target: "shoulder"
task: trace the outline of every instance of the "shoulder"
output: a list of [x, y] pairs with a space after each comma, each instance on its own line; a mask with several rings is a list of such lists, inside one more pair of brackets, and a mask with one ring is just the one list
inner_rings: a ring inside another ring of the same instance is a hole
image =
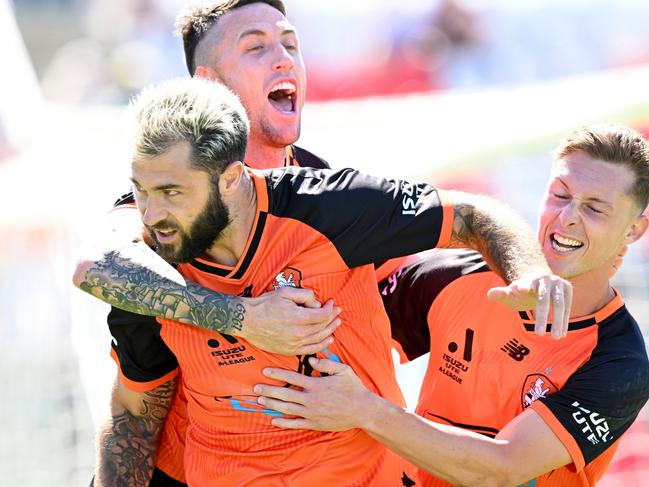
[[298, 165], [302, 167], [311, 167], [315, 168], [322, 169], [330, 168], [330, 164], [325, 160], [307, 150], [300, 147], [294, 145], [292, 146], [295, 157]]

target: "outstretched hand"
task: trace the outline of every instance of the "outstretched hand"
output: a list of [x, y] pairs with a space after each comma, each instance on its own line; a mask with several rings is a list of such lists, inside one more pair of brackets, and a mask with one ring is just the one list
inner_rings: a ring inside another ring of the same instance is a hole
[[305, 355], [314, 354], [331, 345], [334, 340], [333, 333], [342, 321], [337, 317], [341, 310], [330, 300], [323, 305], [316, 299], [313, 291], [306, 289], [286, 287], [253, 298], [244, 298], [245, 311], [242, 330], [237, 334], [264, 351], [285, 355]]
[[372, 404], [380, 398], [367, 390], [359, 378], [349, 366], [326, 359], [318, 359], [313, 357], [308, 360], [315, 371], [329, 375], [325, 377], [311, 377], [288, 370], [273, 368], [264, 369], [264, 376], [301, 388], [301, 390], [287, 387], [259, 384], [254, 387], [254, 392], [260, 395], [258, 402], [264, 406], [297, 418], [273, 418], [272, 425], [288, 429], [309, 429], [321, 431], [343, 431], [361, 426], [362, 416], [369, 417]]
[[558, 339], [565, 337], [567, 333], [572, 301], [572, 285], [567, 281], [555, 275], [543, 272], [528, 274], [512, 282], [508, 286], [496, 287], [489, 290], [487, 294], [489, 299], [500, 302], [511, 308], [519, 311], [528, 310], [535, 310], [535, 332], [539, 335], [545, 335], [550, 311], [552, 312], [552, 320], [551, 331], [553, 338]]

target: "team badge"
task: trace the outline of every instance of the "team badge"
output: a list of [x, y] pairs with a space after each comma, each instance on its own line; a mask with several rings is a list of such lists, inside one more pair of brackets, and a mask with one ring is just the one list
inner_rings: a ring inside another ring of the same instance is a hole
[[300, 288], [302, 276], [300, 271], [294, 268], [290, 267], [285, 267], [282, 271], [278, 273], [271, 283], [267, 290], [270, 291], [278, 289], [284, 287], [291, 287]]
[[521, 400], [522, 408], [525, 409], [531, 405], [535, 401], [541, 398], [544, 398], [553, 393], [557, 392], [558, 388], [544, 375], [540, 374], [532, 374], [527, 376], [522, 389], [521, 396]]

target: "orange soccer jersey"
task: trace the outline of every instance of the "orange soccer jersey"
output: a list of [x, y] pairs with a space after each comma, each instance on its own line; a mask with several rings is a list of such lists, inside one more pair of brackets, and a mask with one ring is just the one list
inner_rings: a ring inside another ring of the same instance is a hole
[[[370, 263], [445, 244], [450, 235], [452, 218], [443, 216], [453, 209], [442, 205], [439, 193], [429, 186], [385, 181], [363, 176], [352, 170], [333, 172], [287, 169], [259, 173], [251, 171], [257, 191], [258, 213], [244, 253], [235, 267], [229, 268], [199, 259], [177, 268], [187, 278], [221, 292], [255, 296], [281, 286], [300, 286], [313, 289], [320, 300], [332, 298], [343, 311], [334, 344], [319, 355], [349, 364], [371, 390], [397, 403], [403, 403], [394, 375], [391, 358], [389, 325], [376, 286], [374, 270]], [[173, 367], [176, 359], [180, 365], [189, 421], [186, 439], [185, 468], [189, 485], [326, 485], [414, 485], [404, 473], [407, 464], [359, 430], [338, 433], [280, 430], [269, 423], [278, 413], [258, 405], [251, 387], [266, 380], [260, 371], [267, 366], [278, 366], [312, 374], [306, 357], [288, 357], [265, 353], [242, 339], [203, 330], [160, 318], [160, 334], [172, 352], [166, 367], [158, 366], [161, 372]], [[114, 334], [120, 334], [119, 326], [112, 326]]]
[[[612, 457], [620, 437], [629, 427], [649, 396], [649, 364], [639, 329], [618, 295], [597, 313], [570, 322], [568, 336], [559, 342], [534, 334], [534, 320], [525, 313], [519, 313], [486, 299], [487, 290], [502, 283], [502, 279], [487, 269], [479, 254], [467, 251], [432, 251], [416, 263], [400, 270], [398, 285], [389, 286], [384, 298], [395, 336], [410, 359], [431, 352], [416, 413], [432, 421], [456, 426], [493, 437], [511, 420], [529, 406], [538, 412], [571, 454], [574, 463], [526, 482], [527, 487], [554, 487], [591, 486], [602, 476]], [[445, 486], [449, 484], [420, 471], [419, 479], [425, 486]], [[404, 307], [399, 302], [404, 291], [417, 306]]]
[[[166, 419], [156, 458], [156, 468], [150, 487], [180, 487], [186, 485], [183, 461], [187, 419], [186, 404], [181, 377], [179, 377], [176, 395]], [[141, 345], [136, 348], [131, 347], [132, 356], [128, 356], [129, 350], [121, 354], [126, 355], [125, 366], [134, 366], [128, 373], [122, 374], [122, 378], [129, 387], [138, 391], [148, 390], [165, 382], [170, 377], [152, 375], [147, 371], [136, 367], [139, 362], [150, 364], [148, 357], [143, 359], [140, 355], [147, 349], [166, 359], [169, 352], [163, 343], [164, 350], [160, 350], [160, 339], [157, 325], [151, 326], [152, 318], [129, 314], [125, 314], [119, 310], [115, 310], [122, 318], [113, 317], [111, 321], [118, 319], [122, 330], [132, 328], [132, 337]], [[324, 160], [297, 146], [287, 146], [285, 152], [284, 167], [300, 166], [321, 169], [329, 168], [329, 164]], [[134, 208], [135, 202], [132, 192], [120, 197], [115, 205], [118, 209], [127, 206]], [[119, 367], [121, 358], [113, 351], [112, 355]], [[173, 372], [168, 372], [175, 375], [177, 371], [174, 363]], [[130, 347], [128, 342], [122, 349]], [[127, 342], [133, 341], [127, 337]]]

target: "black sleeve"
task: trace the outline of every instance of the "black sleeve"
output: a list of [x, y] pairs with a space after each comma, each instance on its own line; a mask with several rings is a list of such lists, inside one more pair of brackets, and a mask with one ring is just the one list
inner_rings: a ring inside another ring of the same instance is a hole
[[304, 149], [297, 146], [293, 146], [294, 154], [298, 165], [302, 167], [309, 167], [317, 169], [328, 169], [332, 166], [325, 160]]
[[429, 310], [435, 300], [444, 288], [460, 277], [477, 272], [484, 272], [489, 270], [478, 252], [462, 249], [455, 250], [434, 250], [417, 255], [417, 260], [403, 267], [379, 284], [379, 290], [390, 321], [393, 337], [402, 347], [408, 359], [412, 360], [430, 351], [430, 335], [428, 319]]
[[175, 356], [160, 337], [160, 324], [156, 321], [155, 317], [139, 315], [113, 307], [108, 316], [108, 325], [113, 338], [112, 347], [120, 366], [121, 372], [125, 378], [131, 381], [144, 384], [157, 380], [174, 371], [179, 366]]
[[113, 207], [114, 208], [124, 205], [129, 204], [135, 204], [135, 200], [134, 195], [132, 191], [131, 191], [122, 195], [114, 202]]
[[583, 456], [586, 465], [611, 446], [631, 425], [649, 397], [649, 365], [641, 335], [634, 321], [624, 307], [615, 314], [626, 314], [628, 319], [606, 320], [599, 324], [598, 344], [587, 362], [570, 377], [562, 389], [539, 400], [545, 405], [576, 442]]
[[293, 167], [281, 170], [268, 171], [269, 195], [269, 211], [277, 216], [297, 219], [309, 225], [327, 237], [334, 245], [348, 267], [355, 267], [415, 253], [437, 247], [442, 235], [444, 209], [437, 189], [427, 184], [413, 184], [403, 181], [382, 179], [362, 174], [352, 169], [332, 170], [317, 170]]

